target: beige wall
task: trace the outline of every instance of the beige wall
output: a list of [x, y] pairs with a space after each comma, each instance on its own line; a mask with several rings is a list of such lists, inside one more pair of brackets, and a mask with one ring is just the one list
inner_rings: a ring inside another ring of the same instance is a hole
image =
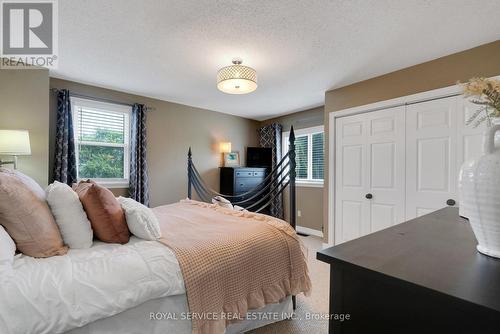
[[[42, 186], [46, 186], [48, 182], [49, 131], [49, 110], [48, 97], [49, 81], [48, 70], [42, 69], [4, 70], [0, 70], [0, 129], [24, 129], [29, 130], [31, 149], [32, 153], [31, 156], [23, 156], [19, 157], [19, 162], [18, 169], [32, 177]], [[6, 160], [11, 160], [11, 157], [2, 157]]]
[[[246, 146], [258, 145], [257, 129], [260, 122], [211, 111], [125, 93], [82, 84], [58, 79], [50, 78], [50, 84], [51, 88], [67, 89], [77, 93], [114, 100], [126, 103], [142, 103], [155, 109], [148, 113], [147, 125], [148, 137], [148, 158], [150, 185], [151, 205], [155, 206], [175, 202], [187, 196], [187, 173], [186, 168], [188, 146], [192, 147], [194, 161], [203, 177], [213, 189], [219, 189], [219, 173], [218, 168], [221, 162], [221, 155], [218, 149], [218, 142], [223, 141], [231, 141], [233, 151], [239, 151], [244, 165]], [[51, 123], [55, 122], [55, 109], [51, 109]], [[114, 190], [115, 194], [126, 193], [126, 190]]]
[[[458, 81], [465, 81], [473, 77], [482, 76], [486, 77], [500, 75], [500, 40], [478, 47], [427, 62], [354, 84], [326, 92], [325, 97], [325, 129], [326, 151], [328, 156], [328, 113], [344, 109], [417, 93], [453, 85]], [[325, 182], [324, 193], [324, 202], [325, 240], [326, 241], [328, 226], [328, 184]], [[327, 156], [325, 168], [327, 174], [329, 170]], [[328, 175], [324, 175], [327, 181]]]
[[[301, 213], [301, 217], [297, 217], [297, 225], [321, 231], [323, 227], [323, 188], [317, 187], [297, 186], [296, 194], [297, 194], [296, 200], [297, 208]], [[299, 129], [316, 126], [323, 125], [324, 119], [324, 107], [319, 107], [271, 119], [261, 122], [261, 126], [273, 123], [280, 123], [283, 127], [283, 131], [289, 131], [293, 124], [294, 129]], [[289, 205], [287, 195], [285, 195], [285, 207], [286, 217], [288, 220], [288, 209]]]
[[293, 125], [295, 129], [299, 129], [317, 126], [324, 124], [324, 106], [306, 110], [294, 113], [271, 119], [266, 120], [261, 122], [261, 126], [267, 125], [273, 123], [280, 123], [283, 127], [283, 131], [289, 131], [291, 126]]

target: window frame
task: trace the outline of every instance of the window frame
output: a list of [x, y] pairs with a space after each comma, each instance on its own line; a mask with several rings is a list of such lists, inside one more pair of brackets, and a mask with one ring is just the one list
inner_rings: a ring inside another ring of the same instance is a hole
[[[308, 175], [307, 179], [300, 179], [296, 178], [296, 183], [298, 186], [317, 187], [323, 187], [324, 183], [324, 179], [312, 179], [312, 163], [313, 165], [312, 156], [312, 148], [313, 144], [312, 137], [316, 134], [323, 133], [323, 148], [325, 153], [325, 142], [324, 127], [322, 124], [321, 126], [317, 126], [299, 129], [294, 129], [295, 137], [308, 136], [307, 159], [307, 175]], [[284, 156], [288, 152], [289, 144], [289, 139], [290, 131], [282, 132], [282, 151]], [[325, 168], [323, 166], [323, 172], [325, 172]], [[325, 155], [322, 160], [325, 161]]]
[[[130, 172], [130, 154], [131, 122], [132, 110], [131, 106], [99, 101], [76, 97], [70, 97], [73, 122], [74, 136], [77, 176], [77, 180], [80, 181], [87, 178], [80, 178], [79, 171], [79, 152], [81, 144], [92, 146], [111, 147], [124, 148], [124, 178], [91, 178], [98, 184], [108, 188], [129, 188]], [[82, 107], [103, 112], [103, 111], [116, 114], [125, 115], [124, 134], [124, 144], [110, 143], [104, 143], [84, 141], [79, 141], [78, 107]]]

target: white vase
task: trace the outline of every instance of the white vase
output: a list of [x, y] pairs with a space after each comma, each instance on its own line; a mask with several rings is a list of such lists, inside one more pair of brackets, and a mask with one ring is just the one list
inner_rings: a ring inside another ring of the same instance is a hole
[[478, 242], [477, 250], [487, 255], [500, 258], [500, 147], [495, 147], [495, 134], [500, 132], [500, 123], [488, 129], [485, 134], [484, 154], [478, 158], [464, 163], [460, 171], [459, 178], [460, 208], [460, 214], [468, 218], [474, 233]]

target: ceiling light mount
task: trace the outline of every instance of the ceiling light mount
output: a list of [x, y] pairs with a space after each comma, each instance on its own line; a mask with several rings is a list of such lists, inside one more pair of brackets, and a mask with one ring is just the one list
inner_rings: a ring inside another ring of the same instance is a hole
[[237, 65], [241, 65], [243, 61], [241, 58], [233, 58], [232, 61], [233, 64]]
[[243, 62], [241, 58], [234, 58], [232, 61], [233, 65], [221, 68], [217, 74], [217, 85], [218, 89], [225, 93], [232, 94], [246, 94], [255, 91], [257, 87], [257, 73], [253, 68], [242, 65]]

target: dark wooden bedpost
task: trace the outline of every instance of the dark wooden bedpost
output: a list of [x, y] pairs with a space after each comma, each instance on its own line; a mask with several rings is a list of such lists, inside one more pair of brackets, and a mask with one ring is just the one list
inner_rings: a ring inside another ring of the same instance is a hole
[[289, 137], [289, 149], [290, 171], [290, 190], [289, 194], [290, 204], [290, 223], [295, 230], [296, 228], [296, 164], [295, 141], [295, 136], [293, 127], [292, 125]]
[[190, 200], [192, 197], [192, 156], [191, 147], [189, 147], [188, 154], [188, 194], [187, 196]]
[[[293, 228], [296, 229], [296, 164], [295, 141], [295, 136], [293, 126], [292, 126], [290, 131], [289, 140], [289, 151], [290, 171], [289, 175], [290, 181], [290, 189], [289, 193], [290, 207], [290, 223]], [[296, 310], [296, 296], [292, 296], [292, 302], [293, 310]]]

